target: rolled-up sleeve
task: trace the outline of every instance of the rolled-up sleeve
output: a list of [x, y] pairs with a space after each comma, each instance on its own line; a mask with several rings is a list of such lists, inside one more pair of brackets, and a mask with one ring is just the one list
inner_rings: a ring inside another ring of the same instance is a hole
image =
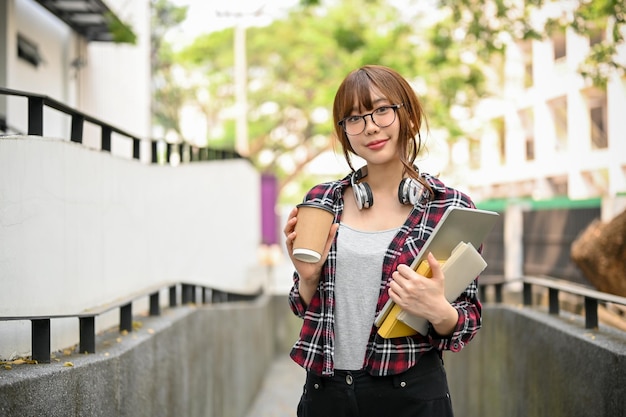
[[454, 352], [458, 352], [468, 343], [473, 339], [482, 325], [482, 307], [480, 301], [474, 297], [468, 297], [464, 294], [451, 304], [457, 310], [459, 317], [456, 327], [450, 336], [444, 337], [437, 334], [432, 325], [430, 325], [428, 336], [431, 344], [436, 348], [440, 350], [448, 350]]

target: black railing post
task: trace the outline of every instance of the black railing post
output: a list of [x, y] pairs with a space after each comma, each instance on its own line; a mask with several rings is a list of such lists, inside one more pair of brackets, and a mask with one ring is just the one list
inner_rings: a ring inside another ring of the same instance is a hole
[[120, 307], [120, 324], [119, 328], [120, 332], [125, 331], [132, 332], [132, 302], [127, 304]]
[[188, 303], [195, 302], [195, 298], [194, 295], [195, 291], [195, 287], [193, 285], [187, 284], [182, 284], [182, 304], [186, 304]]
[[528, 283], [524, 282], [523, 285], [523, 304], [526, 306], [531, 306], [532, 304], [532, 285]]
[[133, 144], [133, 159], [140, 159], [140, 145], [141, 141], [140, 140], [136, 138], [132, 138]]
[[502, 288], [503, 290], [503, 284], [501, 283], [496, 283], [494, 287], [495, 287], [495, 297], [496, 303], [502, 303], [503, 297], [502, 292], [503, 294]]
[[598, 327], [598, 303], [597, 299], [590, 297], [584, 297], [585, 313], [585, 327], [588, 329], [594, 329]]
[[112, 129], [108, 126], [102, 126], [101, 131], [101, 150], [104, 151], [110, 152], [111, 150], [111, 143]]
[[172, 285], [174, 286], [170, 286], [169, 291], [169, 306], [172, 307], [176, 307], [177, 305], [177, 285]]
[[228, 293], [218, 290], [213, 289], [212, 292], [212, 302], [215, 303], [225, 302], [228, 301]]
[[160, 315], [159, 293], [158, 291], [156, 292], [151, 294], [150, 297], [150, 306], [149, 315], [152, 316], [156, 316]]
[[158, 161], [158, 142], [154, 140], [152, 140], [151, 143], [151, 162], [153, 163], [157, 163]]
[[553, 288], [549, 288], [549, 313], [554, 315], [558, 315], [559, 313], [560, 308], [559, 303], [559, 292], [558, 290]]
[[43, 136], [43, 98], [39, 97], [28, 97], [28, 134], [31, 135]]
[[50, 333], [50, 319], [31, 319], [31, 341], [32, 359], [41, 363], [50, 363], [51, 350]]
[[166, 145], [165, 159], [165, 163], [168, 164], [170, 161], [171, 156], [172, 152], [172, 146], [174, 145], [170, 145], [168, 142]]
[[95, 317], [92, 316], [88, 317], [79, 317], [79, 353], [95, 353], [96, 349], [95, 324]]
[[83, 116], [76, 114], [72, 114], [71, 124], [70, 141], [78, 143], [82, 143], [83, 136], [83, 132], [84, 118]]

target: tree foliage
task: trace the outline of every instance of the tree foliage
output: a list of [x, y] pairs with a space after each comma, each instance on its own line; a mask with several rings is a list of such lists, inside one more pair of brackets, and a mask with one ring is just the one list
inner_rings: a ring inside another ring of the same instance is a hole
[[[362, 65], [374, 63], [391, 66], [407, 77], [425, 103], [430, 127], [446, 132], [449, 140], [466, 134], [452, 113], [471, 115], [475, 102], [489, 93], [487, 80], [499, 77], [498, 58], [504, 51], [508, 41], [542, 39], [557, 30], [569, 28], [584, 36], [591, 36], [598, 31], [610, 29], [611, 36], [594, 45], [580, 73], [601, 85], [614, 70], [623, 73], [624, 65], [617, 60], [616, 47], [623, 42], [624, 6], [622, 1], [608, 0], [570, 2], [570, 11], [541, 21], [534, 17], [537, 10], [558, 2], [545, 0], [510, 1], [500, 0], [407, 0], [406, 6], [430, 3], [431, 9], [395, 8], [394, 3], [382, 0], [364, 0], [336, 1], [302, 0], [286, 17], [263, 27], [249, 27], [246, 31], [248, 123], [250, 159], [261, 170], [276, 174], [281, 188], [292, 181], [311, 160], [333, 147], [331, 105], [338, 84], [348, 72]], [[156, 62], [158, 71], [155, 116], [160, 125], [180, 132], [178, 115], [182, 106], [195, 106], [206, 118], [209, 145], [233, 148], [235, 140], [235, 85], [234, 28], [198, 36], [190, 46], [175, 54], [167, 44], [160, 45]], [[179, 24], [182, 11], [162, 6], [161, 23], [165, 27]], [[175, 84], [172, 75], [173, 63], [185, 70], [185, 87]], [[154, 4], [167, 5], [167, 0], [153, 0]]]
[[[618, 46], [624, 43], [626, 4], [623, 0], [575, 0], [567, 2], [560, 0], [537, 0], [517, 1], [493, 0], [437, 0], [439, 8], [448, 12], [448, 18], [438, 24], [454, 30], [461, 35], [456, 40], [464, 50], [475, 51], [480, 58], [487, 61], [496, 53], [503, 52], [506, 45], [505, 38], [514, 41], [541, 40], [558, 32], [563, 32], [568, 28], [578, 35], [591, 38], [608, 31], [608, 35], [592, 46], [586, 59], [579, 69], [579, 73], [584, 77], [590, 79], [595, 85], [603, 86], [611, 75], [623, 76], [626, 72], [626, 62], [618, 56]], [[540, 20], [538, 10], [543, 10], [548, 17]]]
[[[331, 106], [339, 82], [352, 70], [364, 64], [379, 64], [391, 66], [403, 74], [417, 86], [425, 86], [424, 96], [432, 97], [433, 106], [441, 107], [430, 115], [432, 125], [445, 127], [452, 132], [460, 131], [446, 109], [459, 101], [458, 86], [469, 82], [479, 89], [480, 76], [468, 81], [465, 66], [451, 66], [445, 74], [434, 75], [427, 57], [432, 51], [425, 47], [426, 41], [420, 15], [409, 21], [399, 9], [377, 0], [354, 0], [327, 7], [294, 9], [286, 19], [274, 21], [271, 25], [263, 27], [251, 27], [247, 29], [248, 97], [248, 115], [250, 143], [250, 158], [260, 170], [272, 172], [278, 176], [281, 187], [291, 182], [312, 159], [333, 148]], [[207, 92], [215, 112], [227, 113], [234, 103], [234, 76], [233, 29], [198, 36], [194, 43], [180, 53], [177, 60], [191, 71], [200, 71], [205, 74], [202, 89]], [[234, 132], [231, 122], [222, 129], [224, 142], [234, 146]], [[431, 86], [430, 79], [437, 80]]]
[[170, 43], [166, 42], [166, 36], [169, 31], [180, 24], [186, 19], [187, 7], [181, 7], [173, 5], [167, 0], [151, 0], [151, 61], [152, 83], [152, 108], [153, 124], [161, 127], [164, 133], [173, 132], [177, 135], [182, 137], [180, 122], [180, 111], [189, 97], [189, 90], [180, 85], [177, 81], [174, 74], [175, 68], [175, 54]]

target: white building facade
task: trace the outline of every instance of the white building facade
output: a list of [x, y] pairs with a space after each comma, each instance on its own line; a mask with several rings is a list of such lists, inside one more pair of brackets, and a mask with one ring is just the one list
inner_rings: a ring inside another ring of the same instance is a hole
[[[0, 87], [44, 95], [142, 138], [149, 138], [150, 128], [151, 73], [150, 68], [150, 6], [148, 0], [135, 1], [109, 0], [89, 0], [70, 2], [52, 2], [29, 0], [0, 0]], [[28, 124], [26, 98], [0, 95], [0, 120], [8, 133], [26, 133]], [[46, 108], [44, 136], [68, 138], [70, 118]], [[114, 42], [104, 23], [110, 12], [136, 34], [136, 44]], [[90, 139], [89, 126], [85, 126], [84, 144], [88, 146], [98, 147], [100, 142]], [[113, 141], [112, 152], [127, 153], [126, 149], [118, 149], [129, 145]], [[48, 10], [44, 4], [57, 9]]]
[[[509, 199], [530, 198], [536, 200], [566, 197], [572, 200], [600, 198], [604, 201], [621, 201], [608, 217], [616, 214], [626, 206], [622, 201], [626, 195], [626, 77], [612, 74], [605, 88], [597, 87], [580, 75], [578, 69], [594, 43], [600, 41], [604, 35], [591, 39], [569, 31], [561, 35], [557, 35], [543, 41], [532, 41], [509, 45], [505, 58], [504, 81], [500, 96], [483, 101], [478, 108], [475, 124], [483, 127], [480, 137], [466, 143], [468, 159], [467, 189], [477, 199]], [[619, 60], [626, 66], [626, 45], [621, 44], [619, 51]]]

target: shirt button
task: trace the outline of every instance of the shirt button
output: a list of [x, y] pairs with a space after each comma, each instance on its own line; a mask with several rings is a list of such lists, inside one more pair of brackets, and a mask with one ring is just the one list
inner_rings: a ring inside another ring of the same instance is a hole
[[404, 388], [405, 386], [406, 388], [406, 382], [404, 381], [403, 380], [400, 384], [400, 386]]
[[316, 390], [319, 389], [319, 385], [320, 384], [316, 383], [315, 382], [314, 387]]
[[347, 384], [350, 385], [352, 385], [353, 381], [353, 379], [352, 375], [348, 374], [345, 379]]

